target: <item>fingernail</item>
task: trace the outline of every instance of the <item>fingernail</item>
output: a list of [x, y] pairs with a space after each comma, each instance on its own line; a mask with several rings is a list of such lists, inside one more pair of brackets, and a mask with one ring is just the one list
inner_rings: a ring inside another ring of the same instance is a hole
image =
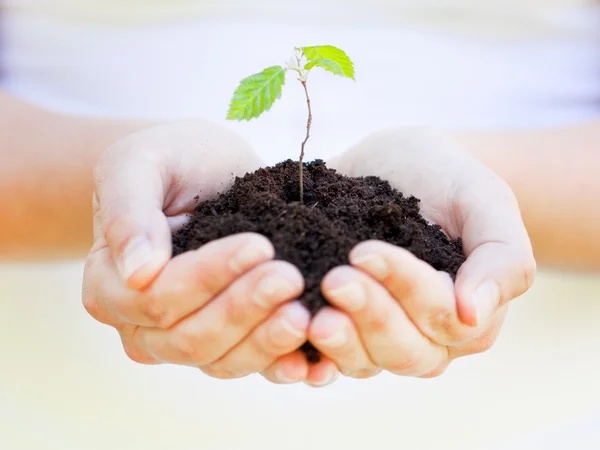
[[298, 381], [297, 380], [290, 378], [284, 374], [283, 370], [284, 369], [281, 368], [277, 369], [275, 373], [275, 377], [279, 382], [287, 384], [291, 383], [295, 383]]
[[481, 284], [473, 294], [472, 299], [476, 314], [478, 327], [479, 326], [486, 324], [497, 310], [499, 305], [500, 297], [500, 292], [497, 284], [493, 281], [488, 281]]
[[280, 323], [284, 330], [286, 331], [293, 336], [300, 339], [305, 337], [305, 333], [304, 330], [301, 330], [294, 327], [289, 321], [284, 318], [282, 319], [281, 319]]
[[273, 306], [273, 299], [289, 299], [293, 294], [295, 290], [294, 284], [284, 275], [280, 273], [275, 273], [277, 274], [268, 275], [259, 282], [252, 296], [253, 301], [258, 305], [264, 308], [269, 308]]
[[150, 242], [144, 235], [140, 237], [137, 237], [131, 240], [126, 247], [121, 257], [121, 267], [120, 269], [122, 277], [127, 281], [136, 271], [151, 261], [153, 252]]
[[387, 276], [388, 270], [388, 266], [384, 258], [380, 254], [376, 253], [370, 253], [360, 254], [351, 257], [351, 264], [359, 267], [365, 270], [377, 279], [381, 280]]
[[328, 296], [332, 297], [335, 299], [339, 300], [339, 306], [342, 306], [353, 312], [361, 310], [365, 305], [367, 300], [365, 292], [360, 283], [355, 281], [337, 288], [329, 291]]
[[304, 339], [306, 336], [306, 331], [310, 318], [310, 314], [307, 309], [303, 307], [300, 303], [297, 302], [286, 305], [284, 308], [284, 316], [277, 322], [280, 328], [276, 330], [273, 338], [280, 340], [287, 338], [288, 342], [290, 335], [298, 339]]
[[336, 381], [339, 376], [339, 372], [336, 370], [331, 370], [326, 377], [322, 380], [314, 382], [310, 382], [309, 384], [314, 387], [323, 387], [332, 383]]
[[237, 253], [231, 260], [229, 264], [230, 268], [237, 274], [241, 274], [261, 262], [269, 260], [274, 257], [274, 249], [270, 246], [254, 243], [244, 247], [240, 250]]
[[347, 343], [348, 339], [347, 335], [344, 329], [339, 329], [341, 330], [336, 331], [333, 335], [327, 338], [319, 340], [317, 344], [330, 348], [337, 348], [342, 346]]

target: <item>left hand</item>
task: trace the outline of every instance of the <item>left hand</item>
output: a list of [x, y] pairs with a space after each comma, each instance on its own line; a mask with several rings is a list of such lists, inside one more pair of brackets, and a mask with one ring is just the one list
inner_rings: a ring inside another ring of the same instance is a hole
[[379, 241], [363, 242], [353, 249], [349, 258], [351, 265], [339, 267], [331, 271], [322, 282], [322, 292], [333, 306], [320, 311], [310, 325], [308, 336], [313, 345], [348, 377], [365, 378], [386, 370], [399, 375], [429, 377], [440, 375], [454, 358], [489, 350], [495, 340], [506, 313], [508, 303], [528, 290], [534, 279], [536, 266], [529, 238], [522, 221], [518, 204], [510, 188], [497, 175], [437, 134], [424, 130], [392, 129], [371, 136], [328, 165], [347, 176], [375, 175], [388, 180], [392, 186], [405, 194], [421, 199], [421, 212], [426, 219], [439, 225], [452, 238], [462, 237], [466, 260], [453, 283], [448, 274], [436, 270], [404, 249]]

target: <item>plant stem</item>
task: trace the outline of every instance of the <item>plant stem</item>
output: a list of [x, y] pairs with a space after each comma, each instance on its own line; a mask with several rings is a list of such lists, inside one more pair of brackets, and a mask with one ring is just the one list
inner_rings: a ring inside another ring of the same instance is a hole
[[301, 80], [306, 96], [307, 103], [308, 109], [308, 117], [306, 131], [306, 136], [301, 146], [301, 151], [299, 161], [299, 171], [300, 193], [300, 202], [303, 203], [303, 161], [305, 153], [305, 146], [307, 142], [310, 137], [310, 131], [312, 123], [312, 114], [311, 103], [307, 88], [306, 80]]

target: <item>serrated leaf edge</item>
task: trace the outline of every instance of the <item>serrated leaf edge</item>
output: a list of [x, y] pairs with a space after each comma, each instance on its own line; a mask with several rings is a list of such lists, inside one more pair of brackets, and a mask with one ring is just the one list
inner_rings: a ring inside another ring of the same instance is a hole
[[[277, 99], [281, 98], [281, 88], [276, 95], [275, 99], [257, 114], [255, 116], [251, 111], [249, 116], [246, 110], [247, 110], [257, 98], [260, 102], [260, 95], [251, 100], [247, 100], [247, 105], [243, 108], [242, 117], [238, 115], [233, 115], [233, 104], [236, 97], [244, 87], [244, 84], [256, 77], [263, 74], [268, 71], [274, 69], [279, 69], [274, 72], [272, 77], [263, 84], [263, 87], [267, 85], [283, 73], [283, 78], [280, 87], [284, 86], [286, 79], [285, 80], [286, 69], [281, 66], [270, 66], [261, 71], [246, 77], [241, 80], [232, 97], [229, 107], [226, 120], [248, 121], [261, 116], [264, 112], [268, 112], [276, 101]], [[260, 90], [261, 88], [256, 89]]]

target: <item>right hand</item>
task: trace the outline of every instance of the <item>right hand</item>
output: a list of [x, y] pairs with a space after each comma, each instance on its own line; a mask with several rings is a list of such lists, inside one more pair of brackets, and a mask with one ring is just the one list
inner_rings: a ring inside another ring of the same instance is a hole
[[287, 262], [273, 260], [275, 252], [271, 243], [263, 236], [247, 233], [227, 237], [172, 258], [171, 234], [183, 225], [199, 201], [211, 198], [231, 185], [234, 176], [241, 176], [260, 167], [261, 163], [244, 142], [234, 134], [206, 122], [191, 121], [147, 129], [117, 142], [108, 149], [95, 170], [94, 215], [94, 243], [86, 262], [83, 286], [83, 304], [91, 316], [119, 332], [126, 354], [134, 361], [146, 364], [170, 363], [196, 367], [216, 378], [235, 378], [258, 372], [273, 382], [287, 383], [301, 381], [317, 385], [337, 369], [330, 360], [309, 369], [304, 356], [297, 348], [305, 341], [310, 318], [308, 311], [294, 299], [304, 291], [303, 279], [299, 271]]

